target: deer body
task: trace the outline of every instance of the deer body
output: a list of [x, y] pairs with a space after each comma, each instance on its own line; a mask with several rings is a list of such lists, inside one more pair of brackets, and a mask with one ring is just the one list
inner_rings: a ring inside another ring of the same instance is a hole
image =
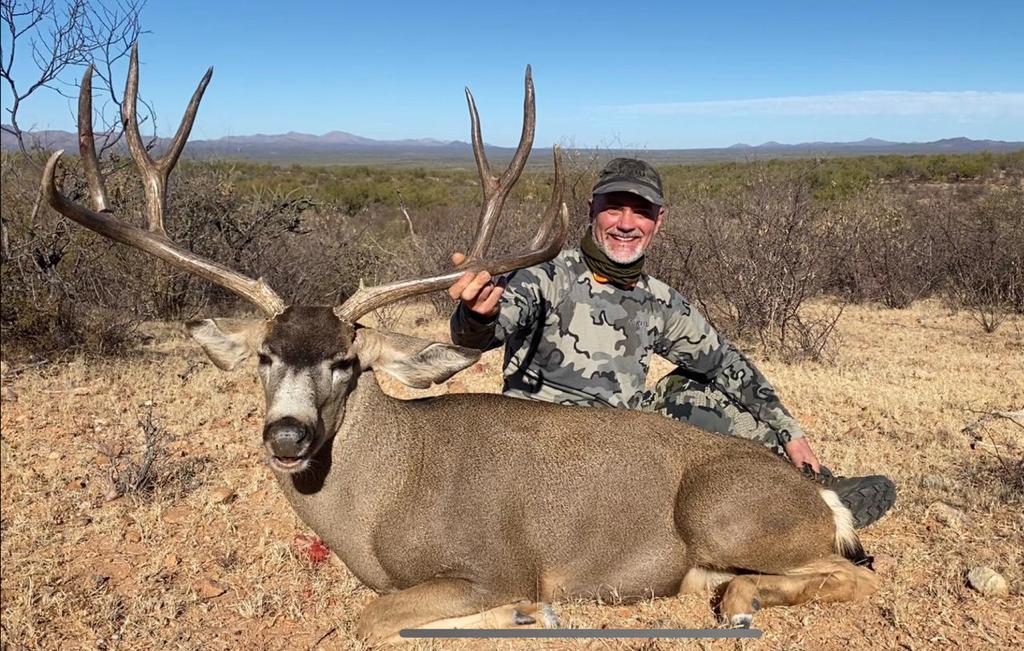
[[[502, 603], [525, 599], [544, 601], [565, 597], [633, 598], [677, 594], [686, 571], [697, 565], [725, 570], [736, 567], [747, 543], [752, 551], [765, 548], [760, 541], [784, 515], [798, 532], [782, 558], [743, 556], [739, 567], [770, 574], [832, 554], [835, 527], [832, 513], [812, 484], [755, 444], [703, 432], [656, 415], [599, 408], [566, 407], [489, 395], [455, 395], [412, 401], [400, 401], [383, 394], [371, 372], [359, 377], [332, 444], [300, 475], [277, 473], [286, 496], [304, 522], [320, 535], [359, 579], [378, 592], [401, 590], [440, 576], [455, 576], [473, 581]], [[487, 413], [488, 419], [452, 419], [451, 414]], [[768, 492], [759, 474], [774, 478]], [[722, 499], [723, 494], [742, 498], [743, 502]]]
[[143, 146], [135, 116], [138, 87], [138, 51], [133, 48], [122, 111], [128, 147], [148, 189], [144, 229], [112, 216], [93, 142], [90, 66], [79, 90], [79, 143], [94, 210], [74, 203], [57, 190], [58, 151], [46, 164], [41, 190], [51, 208], [90, 229], [223, 286], [262, 309], [265, 319], [192, 321], [186, 327], [218, 367], [230, 371], [256, 356], [267, 405], [263, 439], [269, 462], [293, 508], [365, 584], [383, 594], [362, 612], [357, 635], [371, 642], [392, 641], [401, 629], [425, 626], [512, 626], [541, 620], [555, 625], [551, 611], [538, 602], [566, 597], [635, 598], [691, 592], [727, 583], [719, 608], [725, 624], [747, 626], [758, 607], [857, 598], [875, 590], [875, 575], [847, 560], [863, 558], [847, 509], [780, 459], [753, 442], [701, 432], [676, 420], [627, 410], [562, 406], [490, 395], [459, 395], [404, 402], [383, 394], [374, 376], [384, 372], [417, 389], [441, 382], [477, 361], [480, 352], [359, 326], [360, 316], [396, 300], [450, 287], [464, 271], [498, 274], [549, 260], [559, 252], [569, 229], [556, 146], [552, 198], [528, 252], [496, 260], [485, 258], [503, 203], [524, 167], [533, 139], [535, 118], [532, 79], [527, 68], [523, 136], [507, 170], [497, 176], [487, 162], [476, 107], [468, 90], [473, 147], [484, 195], [477, 234], [460, 271], [362, 289], [336, 307], [288, 306], [263, 280], [249, 278], [172, 242], [164, 227], [166, 182], [182, 151], [212, 71], [202, 79], [167, 154], [154, 162]]

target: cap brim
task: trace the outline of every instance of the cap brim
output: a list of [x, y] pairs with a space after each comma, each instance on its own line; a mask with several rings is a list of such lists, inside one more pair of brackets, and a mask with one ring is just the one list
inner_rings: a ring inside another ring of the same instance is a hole
[[663, 206], [665, 202], [663, 197], [654, 190], [639, 184], [626, 181], [615, 181], [598, 187], [593, 190], [594, 195], [618, 192], [626, 192], [634, 194], [658, 206]]

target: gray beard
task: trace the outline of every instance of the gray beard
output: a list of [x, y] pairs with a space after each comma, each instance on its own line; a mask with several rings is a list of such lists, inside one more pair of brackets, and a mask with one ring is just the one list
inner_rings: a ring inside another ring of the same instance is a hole
[[604, 240], [596, 238], [593, 238], [599, 249], [605, 253], [609, 259], [618, 264], [630, 264], [640, 259], [645, 254], [645, 250], [642, 248], [633, 255], [626, 258], [622, 258], [611, 251], [605, 245]]

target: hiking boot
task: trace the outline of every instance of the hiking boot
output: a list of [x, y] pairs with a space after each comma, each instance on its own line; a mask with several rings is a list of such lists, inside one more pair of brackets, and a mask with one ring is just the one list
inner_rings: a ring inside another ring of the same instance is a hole
[[893, 505], [896, 499], [896, 487], [890, 479], [881, 475], [874, 475], [862, 477], [847, 477], [835, 476], [823, 465], [820, 472], [815, 473], [808, 464], [804, 464], [803, 473], [826, 488], [835, 492], [844, 506], [851, 510], [855, 529], [861, 529], [879, 520]]

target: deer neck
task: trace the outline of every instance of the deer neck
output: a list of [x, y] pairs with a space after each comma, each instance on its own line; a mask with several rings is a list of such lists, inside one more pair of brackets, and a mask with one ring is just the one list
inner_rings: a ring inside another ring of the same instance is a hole
[[402, 428], [390, 426], [396, 418], [400, 420], [401, 401], [390, 397], [381, 390], [372, 372], [362, 373], [347, 399], [344, 416], [333, 438], [324, 444], [308, 470], [299, 475], [277, 475], [286, 498], [304, 523], [314, 530], [361, 581], [379, 590], [388, 588], [389, 582], [376, 561], [372, 546], [372, 524], [395, 498], [407, 478], [409, 442], [401, 435]]

